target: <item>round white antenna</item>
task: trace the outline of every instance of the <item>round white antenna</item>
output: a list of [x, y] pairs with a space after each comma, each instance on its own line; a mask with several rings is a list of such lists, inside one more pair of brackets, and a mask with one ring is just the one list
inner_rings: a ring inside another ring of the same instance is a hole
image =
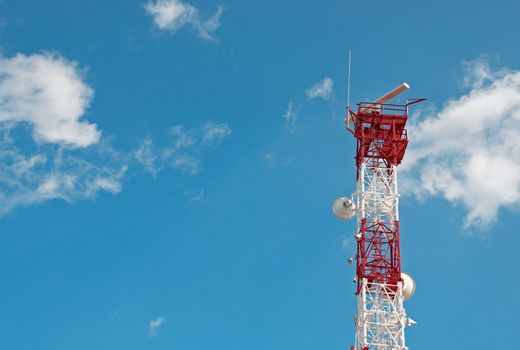
[[413, 295], [415, 291], [416, 287], [416, 285], [414, 279], [407, 273], [403, 272], [402, 271], [401, 276], [403, 280], [403, 299], [406, 300], [410, 299]]
[[334, 214], [339, 218], [343, 220], [348, 220], [353, 218], [355, 214], [355, 211], [356, 207], [352, 200], [348, 198], [344, 197], [340, 197], [334, 201], [332, 208]]

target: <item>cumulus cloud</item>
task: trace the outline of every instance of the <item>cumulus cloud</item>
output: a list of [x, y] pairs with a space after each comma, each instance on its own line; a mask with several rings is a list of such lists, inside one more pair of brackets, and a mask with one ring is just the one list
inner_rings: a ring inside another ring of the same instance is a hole
[[226, 124], [207, 123], [200, 128], [188, 130], [181, 126], [170, 128], [170, 145], [156, 148], [150, 136], [145, 138], [136, 150], [118, 151], [111, 147], [108, 137], [102, 137], [98, 126], [83, 119], [95, 92], [84, 82], [83, 73], [77, 62], [68, 60], [56, 53], [40, 53], [31, 55], [18, 54], [12, 57], [0, 57], [0, 216], [16, 208], [42, 203], [49, 200], [61, 200], [71, 203], [84, 199], [93, 199], [101, 192], [115, 194], [121, 191], [124, 178], [130, 166], [137, 164], [154, 175], [167, 164], [184, 174], [195, 175], [200, 171], [204, 153], [231, 134], [231, 128]]
[[288, 104], [287, 109], [283, 116], [285, 123], [285, 128], [290, 131], [294, 131], [294, 127], [296, 122], [297, 117], [297, 113], [296, 108], [293, 102], [291, 100]]
[[520, 124], [520, 71], [504, 70], [495, 71], [483, 60], [466, 63], [467, 69], [465, 81], [469, 90], [463, 96], [449, 100], [439, 111], [429, 113], [419, 122], [408, 127], [411, 142], [402, 167], [406, 191], [413, 191], [418, 196], [440, 196], [467, 209], [467, 214], [464, 221], [464, 228], [477, 227], [485, 228], [497, 219], [499, 209], [504, 208], [518, 209], [520, 202]]
[[97, 143], [101, 137], [96, 125], [82, 119], [91, 102], [93, 95], [93, 90], [84, 82], [82, 72], [75, 61], [70, 61], [56, 54], [46, 53], [35, 54], [27, 56], [19, 53], [13, 57], [0, 57], [0, 122], [24, 123], [30, 126], [33, 138], [38, 142], [53, 143], [75, 148], [88, 146]]
[[214, 40], [213, 33], [217, 30], [220, 25], [220, 18], [223, 12], [223, 8], [218, 6], [215, 14], [207, 19], [202, 19], [199, 10], [195, 7], [180, 0], [158, 0], [154, 1], [150, 1], [145, 5], [145, 9], [148, 14], [153, 17], [155, 25], [159, 28], [173, 33], [186, 26], [190, 26], [197, 34], [200, 37], [207, 40]]
[[328, 99], [332, 96], [333, 88], [333, 82], [331, 78], [329, 77], [325, 77], [324, 79], [318, 82], [310, 88], [306, 90], [306, 94], [309, 99], [320, 98], [324, 99]]
[[[70, 203], [80, 199], [93, 198], [101, 191], [115, 194], [121, 190], [121, 181], [126, 171], [126, 165], [105, 139], [101, 140], [101, 134], [96, 125], [82, 119], [93, 98], [93, 90], [85, 83], [77, 62], [68, 60], [56, 53], [42, 53], [27, 55], [19, 53], [12, 57], [0, 57], [0, 216], [17, 207], [35, 204], [54, 199], [60, 199]], [[24, 137], [28, 129], [33, 137]]]
[[163, 317], [157, 317], [157, 318], [150, 321], [148, 325], [148, 333], [149, 337], [155, 337], [157, 334], [157, 332], [162, 325], [166, 322], [166, 319]]

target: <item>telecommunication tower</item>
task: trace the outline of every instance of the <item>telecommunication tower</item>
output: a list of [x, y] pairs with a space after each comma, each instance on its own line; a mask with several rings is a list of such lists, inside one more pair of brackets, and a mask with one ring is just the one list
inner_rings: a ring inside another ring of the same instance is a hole
[[411, 297], [415, 290], [415, 283], [411, 276], [401, 271], [401, 263], [397, 176], [397, 168], [403, 158], [408, 142], [406, 127], [409, 106], [425, 99], [409, 99], [405, 104], [390, 104], [386, 102], [409, 88], [405, 82], [373, 102], [360, 102], [356, 112], [347, 107], [346, 127], [356, 139], [356, 160], [357, 174], [356, 190], [352, 198], [340, 197], [333, 203], [333, 211], [340, 219], [350, 219], [357, 216], [357, 229], [354, 238], [357, 242], [357, 252], [355, 258], [350, 258], [348, 263], [356, 262], [356, 277], [357, 313], [354, 317], [356, 332], [356, 343], [350, 350], [407, 350], [405, 342], [405, 327], [416, 324], [405, 312], [403, 302]]

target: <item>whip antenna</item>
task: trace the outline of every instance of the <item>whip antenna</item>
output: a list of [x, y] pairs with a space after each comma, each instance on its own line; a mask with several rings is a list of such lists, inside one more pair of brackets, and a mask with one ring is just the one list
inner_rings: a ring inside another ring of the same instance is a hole
[[347, 94], [347, 110], [350, 111], [350, 84], [351, 66], [351, 49], [349, 49], [348, 65], [348, 69]]

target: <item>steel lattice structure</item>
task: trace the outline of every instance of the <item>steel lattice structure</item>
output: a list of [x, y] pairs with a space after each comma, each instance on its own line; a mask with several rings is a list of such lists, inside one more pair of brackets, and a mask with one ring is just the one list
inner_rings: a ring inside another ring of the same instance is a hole
[[405, 127], [408, 116], [408, 106], [423, 99], [411, 101], [404, 105], [373, 103], [358, 103], [357, 113], [348, 108], [347, 129], [355, 136], [357, 144], [356, 152], [357, 182], [355, 197], [357, 222], [357, 239], [356, 269], [358, 310], [355, 317], [356, 335], [356, 345], [351, 349], [364, 350], [401, 350], [408, 349], [405, 344], [405, 328], [410, 322], [403, 306], [403, 279], [401, 273], [401, 264], [397, 176], [397, 167], [403, 158], [408, 142], [408, 136]]

